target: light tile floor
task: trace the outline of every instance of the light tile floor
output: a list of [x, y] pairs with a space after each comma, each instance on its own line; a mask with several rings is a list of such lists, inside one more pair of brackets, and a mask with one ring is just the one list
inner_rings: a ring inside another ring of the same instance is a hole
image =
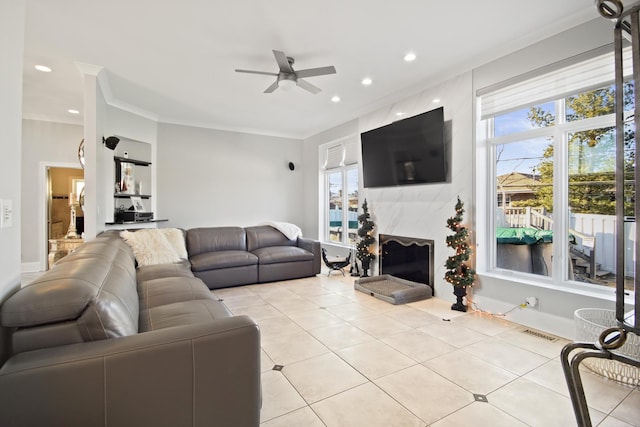
[[[352, 278], [335, 272], [328, 278], [326, 272], [314, 278], [222, 289], [214, 291], [234, 314], [248, 314], [260, 325], [262, 337], [262, 369], [263, 405], [260, 422], [265, 426], [350, 426], [429, 426], [440, 427], [473, 425], [492, 426], [571, 426], [576, 424], [559, 359], [560, 350], [568, 341], [558, 337], [553, 341], [523, 333], [524, 326], [476, 312], [462, 313], [449, 310], [455, 297], [436, 298], [398, 306], [391, 305], [354, 290]], [[640, 389], [624, 385], [586, 371], [582, 374], [593, 424], [605, 427], [640, 426]], [[486, 395], [487, 403], [474, 400], [474, 394]], [[284, 365], [281, 371], [273, 370], [274, 365]]]
[[[419, 426], [450, 427], [474, 425], [498, 427], [517, 426], [563, 427], [576, 425], [559, 358], [560, 350], [568, 341], [558, 337], [553, 341], [523, 333], [526, 328], [506, 320], [475, 312], [462, 313], [449, 310], [454, 298], [434, 298], [404, 305], [394, 306], [354, 290], [353, 278], [334, 273], [328, 278], [326, 272], [314, 278], [222, 289], [214, 292], [234, 314], [248, 314], [260, 325], [262, 344], [262, 381], [263, 403], [260, 424], [266, 427], [332, 427]], [[640, 426], [640, 389], [606, 379], [585, 370], [582, 376], [593, 425], [604, 427]], [[474, 401], [474, 394], [486, 395], [487, 402]], [[39, 274], [23, 275], [23, 283], [27, 283]], [[274, 365], [283, 365], [282, 370], [273, 370]]]

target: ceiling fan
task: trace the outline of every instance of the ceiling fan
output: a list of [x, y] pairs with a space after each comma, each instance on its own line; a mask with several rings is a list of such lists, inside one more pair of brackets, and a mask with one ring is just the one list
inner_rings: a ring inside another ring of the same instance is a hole
[[279, 68], [279, 73], [237, 69], [236, 68], [235, 72], [254, 74], [277, 76], [276, 81], [267, 88], [263, 93], [271, 93], [281, 86], [290, 85], [294, 84], [303, 89], [313, 94], [319, 93], [321, 89], [314, 85], [302, 79], [303, 78], [331, 74], [336, 73], [335, 66], [330, 66], [313, 68], [296, 71], [293, 69], [294, 59], [285, 55], [283, 51], [272, 50]]

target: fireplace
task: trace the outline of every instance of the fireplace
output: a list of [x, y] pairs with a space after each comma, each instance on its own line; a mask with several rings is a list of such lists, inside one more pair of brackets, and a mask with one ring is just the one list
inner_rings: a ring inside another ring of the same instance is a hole
[[379, 258], [379, 275], [388, 274], [396, 277], [414, 282], [426, 284], [434, 291], [433, 265], [434, 255], [434, 240], [379, 234], [379, 245], [380, 249]]

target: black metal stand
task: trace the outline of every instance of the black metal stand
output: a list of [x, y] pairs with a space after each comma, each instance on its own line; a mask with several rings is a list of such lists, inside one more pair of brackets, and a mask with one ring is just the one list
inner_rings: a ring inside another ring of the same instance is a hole
[[[634, 283], [635, 296], [632, 311], [625, 314], [625, 292], [624, 273], [626, 244], [624, 223], [625, 149], [624, 75], [623, 52], [623, 31], [629, 35], [631, 40], [633, 79], [636, 83], [640, 81], [640, 3], [635, 3], [625, 12], [621, 0], [597, 0], [596, 5], [598, 11], [604, 18], [617, 20], [614, 30], [615, 71], [616, 161], [616, 319], [618, 326], [604, 330], [596, 343], [574, 343], [566, 345], [561, 352], [561, 361], [577, 422], [579, 427], [592, 427], [579, 368], [580, 363], [587, 358], [610, 359], [640, 368], [640, 361], [611, 351], [619, 348], [625, 343], [628, 333], [640, 334], [638, 307], [640, 303], [640, 293], [638, 287], [638, 272], [640, 272], [640, 259], [636, 259]], [[640, 254], [640, 227], [636, 227], [635, 238], [635, 252]], [[640, 187], [640, 172], [636, 165], [634, 184], [636, 189]], [[634, 203], [634, 211], [636, 215], [640, 214], [640, 197], [636, 197]], [[640, 114], [635, 113], [633, 117], [636, 130], [640, 128]], [[636, 90], [634, 94], [634, 106], [640, 105], [640, 91]]]
[[350, 271], [350, 276], [355, 277], [359, 277], [360, 275], [360, 273], [357, 261], [354, 260], [351, 266]]
[[323, 260], [325, 264], [329, 269], [328, 275], [329, 277], [332, 271], [337, 271], [341, 272], [344, 277], [344, 268], [350, 264], [351, 253], [350, 252], [346, 258], [336, 258], [332, 260], [329, 260], [326, 253], [326, 251], [323, 247], [321, 250]]
[[[588, 358], [596, 358], [613, 360], [635, 366], [640, 368], [640, 361], [609, 351], [622, 346], [626, 340], [626, 333], [623, 328], [611, 328], [604, 331], [600, 336], [598, 343], [572, 343], [565, 346], [561, 352], [561, 362], [577, 422], [579, 427], [592, 427], [585, 394], [579, 368], [581, 362]], [[579, 350], [571, 357], [571, 353], [575, 350]], [[606, 337], [613, 337], [611, 340]]]

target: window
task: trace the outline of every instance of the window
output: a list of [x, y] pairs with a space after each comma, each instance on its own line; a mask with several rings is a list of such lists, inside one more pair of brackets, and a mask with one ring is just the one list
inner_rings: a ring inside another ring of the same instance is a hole
[[[487, 197], [478, 197], [478, 210], [490, 212], [487, 218], [488, 232], [485, 249], [489, 255], [483, 268], [498, 274], [505, 272], [529, 275], [530, 279], [575, 286], [615, 286], [615, 229], [616, 215], [615, 192], [615, 131], [613, 71], [613, 53], [607, 53], [591, 57], [577, 63], [559, 66], [551, 71], [525, 77], [519, 81], [493, 90], [478, 91], [481, 116], [478, 133], [479, 153], [485, 154], [486, 166], [480, 169], [489, 171], [489, 180], [479, 174], [478, 180], [487, 184], [481, 190]], [[625, 177], [625, 216], [634, 217], [632, 206], [635, 195], [633, 180], [635, 165], [635, 131], [629, 126], [625, 130]], [[625, 84], [625, 112], [633, 112], [633, 82]], [[634, 256], [626, 259], [625, 275], [633, 276]], [[631, 240], [635, 233], [626, 233]], [[634, 242], [630, 241], [627, 247], [633, 247]], [[627, 228], [636, 226], [631, 221]]]
[[321, 177], [324, 190], [323, 202], [321, 206], [323, 215], [319, 217], [324, 218], [322, 226], [324, 241], [353, 246], [357, 241], [357, 233], [358, 225], [357, 218], [359, 205], [358, 194], [359, 181], [358, 170], [358, 159], [359, 145], [357, 137], [350, 137], [344, 140], [327, 144], [320, 147], [321, 169]]

